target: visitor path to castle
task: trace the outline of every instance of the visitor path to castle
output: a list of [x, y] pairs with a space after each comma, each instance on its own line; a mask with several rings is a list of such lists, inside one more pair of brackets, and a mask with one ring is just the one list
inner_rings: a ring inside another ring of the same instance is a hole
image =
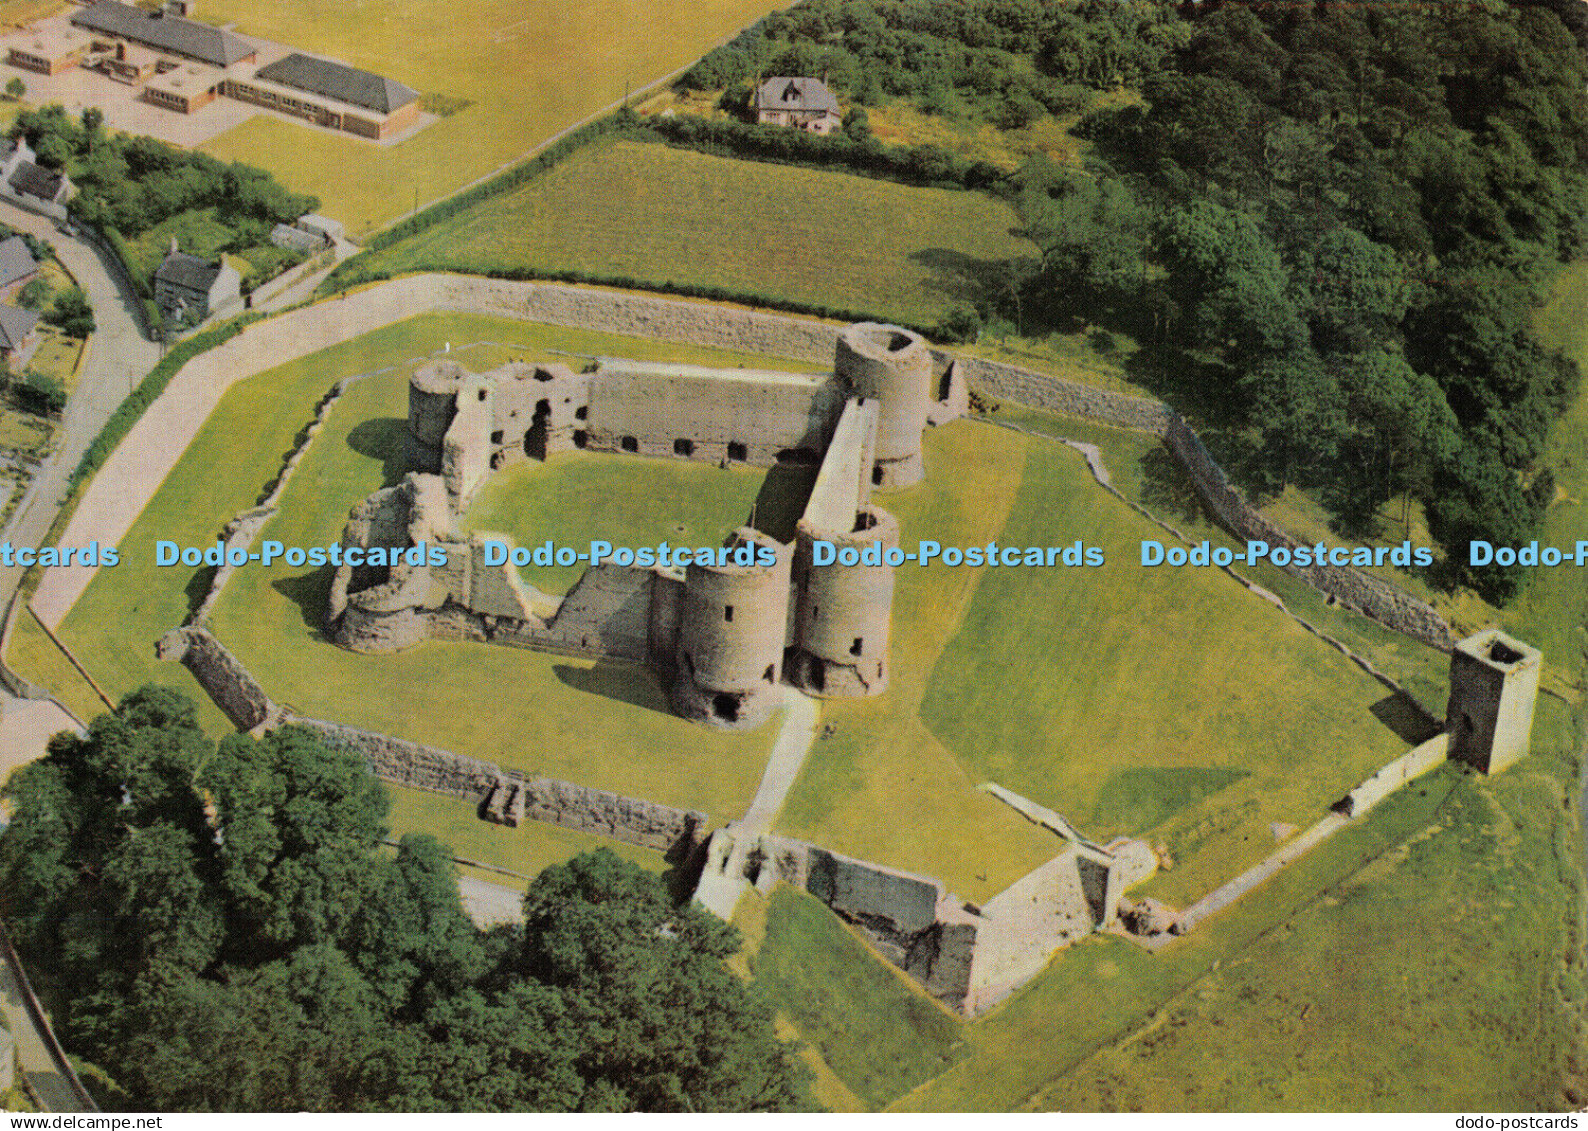
[[708, 859], [694, 899], [724, 921], [731, 921], [737, 901], [751, 885], [746, 876], [749, 856], [761, 837], [771, 832], [772, 826], [809, 753], [818, 738], [820, 703], [792, 686], [782, 684], [782, 714], [779, 731], [757, 792], [744, 816], [716, 833], [708, 844]]
[[783, 711], [779, 731], [757, 791], [747, 811], [734, 827], [748, 836], [768, 833], [818, 736], [820, 717], [819, 702], [787, 684], [781, 686]]

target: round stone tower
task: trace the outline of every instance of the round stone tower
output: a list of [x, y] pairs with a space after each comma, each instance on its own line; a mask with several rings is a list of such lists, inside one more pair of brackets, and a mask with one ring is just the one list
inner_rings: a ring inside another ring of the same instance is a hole
[[[799, 523], [793, 573], [796, 592], [795, 643], [786, 667], [790, 682], [815, 696], [855, 698], [880, 694], [887, 689], [891, 614], [895, 569], [885, 563], [885, 552], [900, 545], [898, 520], [882, 509], [866, 506], [855, 514], [851, 530], [841, 531], [822, 529], [803, 520]], [[831, 543], [831, 550], [824, 546], [818, 559], [817, 543]]]
[[838, 337], [834, 369], [849, 394], [880, 400], [872, 479], [873, 486], [898, 487], [914, 485], [925, 476], [922, 441], [931, 401], [932, 356], [923, 338], [900, 327], [875, 323], [861, 323], [848, 326]]
[[456, 395], [470, 375], [456, 362], [442, 360], [422, 364], [410, 377], [407, 432], [405, 438], [405, 454], [408, 470], [439, 474], [442, 468], [443, 440], [456, 412]]
[[675, 658], [677, 668], [670, 699], [677, 714], [725, 729], [749, 729], [762, 723], [779, 704], [778, 684], [787, 628], [791, 555], [788, 547], [750, 528], [737, 530], [732, 545], [742, 560], [755, 561], [769, 550], [777, 557], [772, 565], [752, 564], [727, 566], [689, 564], [686, 571]]

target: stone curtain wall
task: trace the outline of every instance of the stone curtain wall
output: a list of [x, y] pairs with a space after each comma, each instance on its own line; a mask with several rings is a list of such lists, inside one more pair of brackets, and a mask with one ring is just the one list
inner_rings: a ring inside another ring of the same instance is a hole
[[[1433, 608], [1383, 580], [1349, 567], [1323, 565], [1281, 567], [1353, 610], [1358, 611], [1391, 628], [1445, 653], [1454, 646], [1448, 624]], [[1192, 429], [1179, 416], [1174, 416], [1163, 441], [1189, 476], [1217, 520], [1239, 537], [1294, 549], [1302, 543], [1255, 510], [1233, 486]]]
[[247, 731], [264, 724], [272, 724], [280, 718], [280, 710], [238, 659], [203, 627], [190, 626], [175, 629], [165, 634], [157, 644], [157, 654], [160, 659], [180, 661], [189, 669], [217, 705], [239, 730]]
[[419, 276], [433, 289], [435, 308], [499, 315], [557, 325], [753, 353], [766, 354], [831, 365], [840, 326], [746, 309], [638, 294], [552, 284], [537, 284], [446, 275]]
[[286, 721], [318, 733], [329, 745], [358, 754], [376, 777], [393, 784], [467, 800], [479, 800], [486, 796], [499, 781], [512, 777], [497, 765], [418, 743], [323, 720], [292, 715]]
[[492, 763], [426, 745], [318, 719], [289, 715], [284, 721], [316, 732], [330, 745], [359, 755], [379, 779], [394, 784], [481, 803], [501, 782], [519, 785], [525, 816], [562, 827], [587, 832], [663, 852], [682, 846], [691, 850], [704, 834], [706, 817], [702, 812], [685, 810], [554, 779], [528, 778]]
[[[996, 397], [1012, 400], [1032, 407], [1076, 416], [1119, 427], [1149, 432], [1163, 438], [1175, 416], [1166, 404], [1148, 399], [1114, 392], [1008, 365], [971, 357], [961, 357], [960, 370], [974, 385]], [[945, 359], [953, 356], [934, 351], [935, 356]]]

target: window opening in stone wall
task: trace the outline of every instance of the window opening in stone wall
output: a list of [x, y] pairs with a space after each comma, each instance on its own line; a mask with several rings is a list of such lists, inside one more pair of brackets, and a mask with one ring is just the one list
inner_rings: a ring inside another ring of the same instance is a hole
[[862, 655], [863, 637], [855, 637], [850, 649], [850, 654], [856, 656]]
[[691, 440], [684, 438], [676, 438], [673, 444], [673, 451], [675, 455], [686, 456], [692, 455], [694, 450], [694, 445]]
[[484, 403], [487, 399], [487, 390], [482, 388], [478, 392], [478, 400]]
[[747, 460], [747, 446], [744, 442], [730, 441], [727, 447], [727, 452], [729, 460], [740, 461], [742, 462]]
[[582, 421], [587, 419], [588, 413], [588, 406], [579, 406], [575, 411], [575, 418]]
[[621, 438], [620, 447], [624, 452], [637, 453], [638, 449], [637, 437], [631, 436], [625, 436]]
[[504, 438], [504, 432], [501, 430], [492, 430], [490, 437], [490, 442], [494, 445], [502, 445]]
[[584, 430], [575, 430], [572, 435], [572, 439], [576, 449], [583, 450], [587, 447], [588, 439], [588, 433]]
[[724, 616], [725, 622], [732, 622], [734, 610], [732, 605], [725, 605], [724, 610]]
[[825, 663], [819, 656], [811, 659], [810, 670], [810, 682], [813, 689], [819, 692], [825, 689]]
[[872, 481], [873, 485], [881, 485], [883, 480], [883, 470], [880, 465], [874, 465], [872, 473]]
[[775, 665], [769, 664], [765, 670], [763, 677], [767, 683], [775, 683]]
[[937, 400], [941, 402], [946, 402], [950, 397], [952, 390], [952, 367], [944, 370], [940, 380], [938, 395]]
[[525, 454], [532, 458], [543, 460], [547, 458], [547, 443], [551, 410], [549, 401], [542, 399], [537, 404], [530, 428], [525, 434], [524, 445]]
[[739, 703], [737, 697], [730, 694], [722, 693], [715, 695], [712, 703], [713, 714], [718, 718], [730, 722], [737, 721], [739, 716]]
[[811, 618], [813, 621], [819, 619], [819, 606], [813, 604], [811, 607]]

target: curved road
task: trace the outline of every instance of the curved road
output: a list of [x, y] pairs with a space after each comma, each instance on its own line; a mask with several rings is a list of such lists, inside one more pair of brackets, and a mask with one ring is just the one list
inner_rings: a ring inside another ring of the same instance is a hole
[[[0, 222], [46, 240], [86, 294], [95, 314], [96, 330], [88, 342], [88, 354], [64, 416], [56, 450], [42, 469], [4, 531], [4, 539], [18, 545], [40, 545], [64, 496], [66, 481], [89, 445], [125, 397], [159, 360], [161, 348], [144, 337], [139, 319], [142, 301], [122, 283], [106, 257], [93, 245], [57, 231], [51, 219], [27, 212], [6, 201], [0, 201]], [[0, 568], [0, 606], [10, 597], [25, 571], [21, 567]]]

